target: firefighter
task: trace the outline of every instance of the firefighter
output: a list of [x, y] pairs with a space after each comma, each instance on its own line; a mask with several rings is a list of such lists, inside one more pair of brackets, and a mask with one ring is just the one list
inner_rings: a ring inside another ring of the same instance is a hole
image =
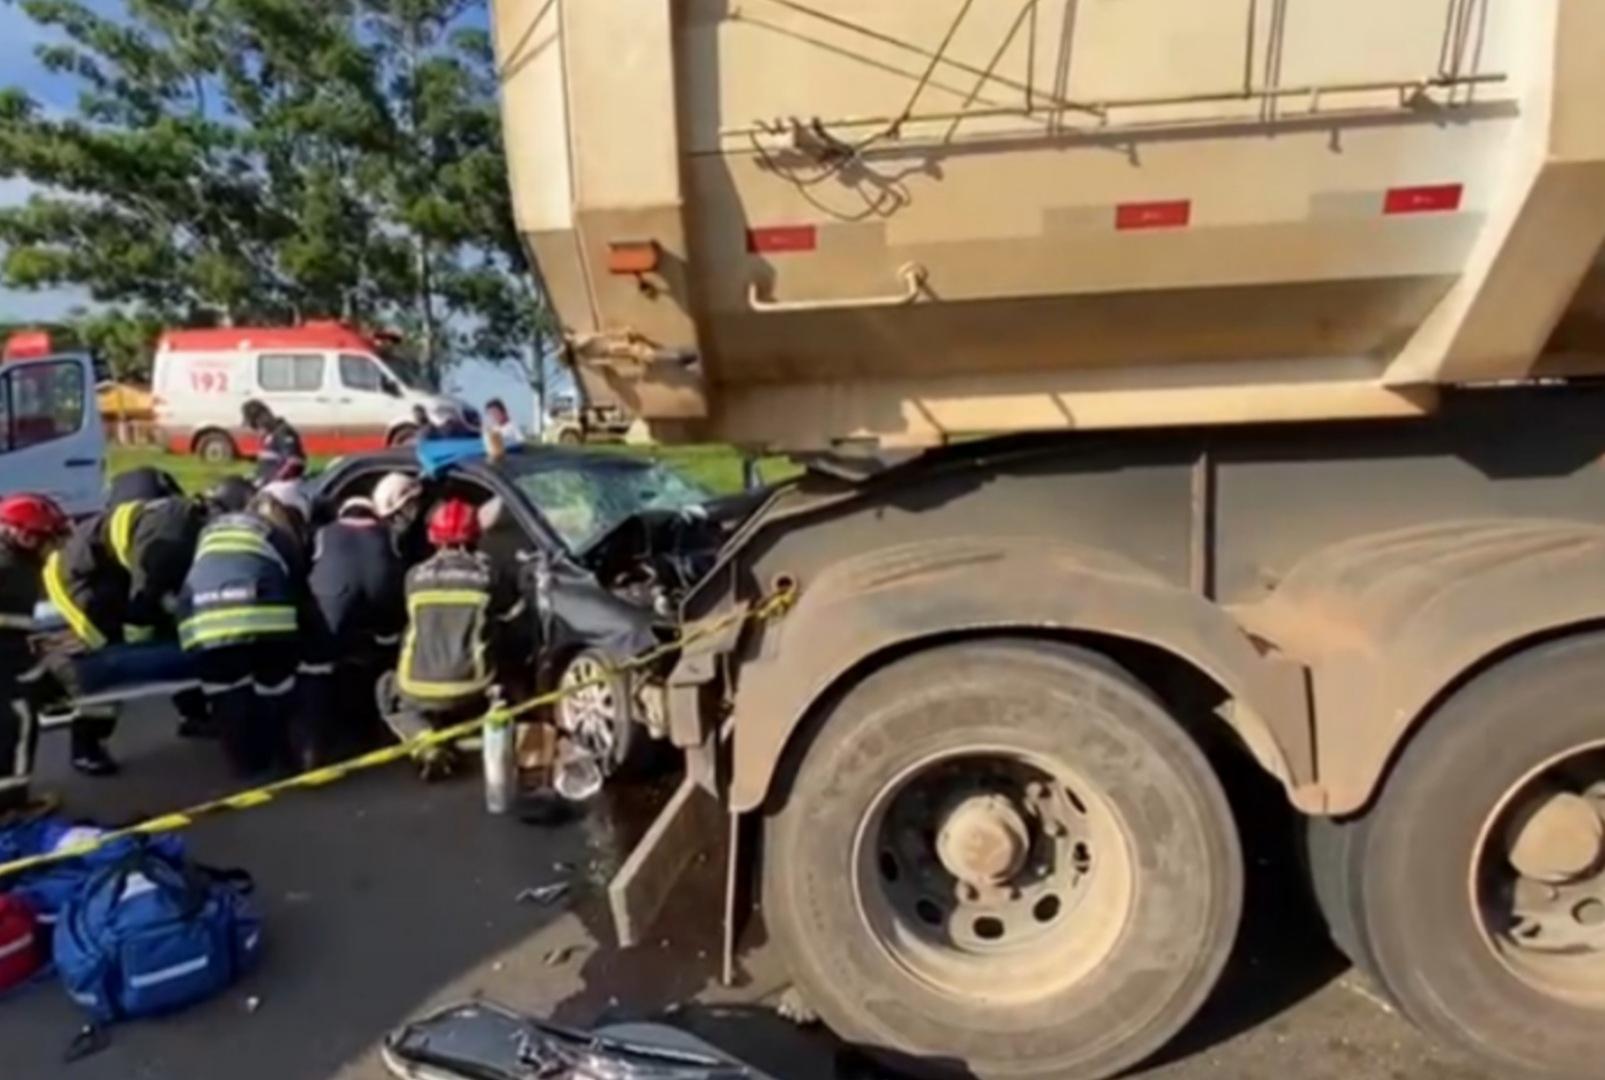
[[308, 657], [300, 669], [307, 724], [292, 740], [301, 764], [311, 768], [342, 751], [371, 743], [379, 729], [374, 690], [381, 673], [392, 668], [406, 618], [403, 593], [405, 568], [389, 530], [386, 511], [394, 515], [415, 504], [420, 490], [416, 480], [396, 473], [406, 484], [381, 483], [385, 500], [356, 497], [345, 500], [335, 521], [319, 530], [314, 540], [309, 589], [319, 620], [308, 642]]
[[108, 493], [107, 507], [113, 509], [125, 503], [137, 501], [150, 501], [184, 495], [183, 489], [171, 474], [161, 469], [145, 466], [122, 472], [111, 480]]
[[25, 808], [38, 736], [37, 717], [52, 681], [28, 645], [35, 608], [41, 597], [43, 563], [50, 550], [69, 534], [70, 522], [59, 506], [47, 497], [23, 494], [0, 497], [0, 812]]
[[[496, 678], [494, 669], [496, 613], [492, 609], [493, 572], [488, 559], [475, 549], [481, 534], [476, 509], [463, 500], [448, 499], [435, 506], [428, 519], [428, 539], [437, 552], [409, 572], [406, 579], [407, 626], [394, 682], [403, 706], [386, 717], [396, 734], [405, 741], [431, 730], [468, 719], [485, 711]], [[427, 780], [451, 773], [457, 763], [454, 749], [437, 746], [419, 753], [421, 773]]]
[[257, 457], [256, 481], [259, 486], [282, 480], [298, 480], [304, 475], [307, 464], [306, 454], [299, 434], [285, 419], [276, 416], [264, 403], [253, 399], [245, 402], [242, 407], [242, 418], [247, 427], [259, 436], [261, 442]]
[[409, 568], [425, 560], [431, 553], [421, 516], [424, 488], [417, 478], [404, 473], [394, 472], [384, 476], [374, 488], [373, 500], [380, 517], [385, 521], [393, 546], [404, 566]]
[[[90, 651], [125, 643], [135, 644], [173, 637], [172, 612], [194, 553], [197, 539], [208, 515], [205, 500], [172, 497], [149, 501], [129, 501], [79, 524], [61, 550], [47, 560], [44, 573], [46, 593], [82, 645]], [[72, 722], [72, 765], [89, 776], [111, 776], [119, 768], [103, 745], [115, 729], [115, 713], [78, 713]], [[197, 735], [206, 733], [205, 701], [187, 696], [180, 704], [185, 719], [180, 733]]]
[[230, 763], [240, 775], [251, 776], [294, 764], [287, 735], [300, 655], [298, 635], [310, 628], [306, 589], [306, 529], [311, 516], [310, 500], [295, 482], [274, 482], [264, 487], [246, 512], [220, 515], [203, 530], [179, 602], [179, 638], [184, 649], [196, 655], [204, 691]]

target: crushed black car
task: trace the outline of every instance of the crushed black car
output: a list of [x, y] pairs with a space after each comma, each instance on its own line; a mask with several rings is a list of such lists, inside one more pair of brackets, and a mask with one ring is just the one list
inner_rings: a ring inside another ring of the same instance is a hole
[[447, 440], [339, 459], [315, 480], [317, 517], [330, 520], [345, 499], [368, 495], [383, 476], [394, 471], [419, 476], [425, 486], [425, 505], [447, 497], [464, 499], [481, 508], [486, 527], [481, 544], [505, 589], [516, 589], [532, 614], [527, 628], [535, 663], [534, 689], [581, 686], [555, 707], [553, 720], [613, 771], [640, 761], [650, 737], [664, 734], [661, 671], [597, 680], [614, 666], [674, 637], [681, 597], [712, 568], [727, 537], [765, 497], [760, 490], [722, 499], [667, 464], [635, 455], [542, 446], [516, 447], [493, 460], [477, 440]]

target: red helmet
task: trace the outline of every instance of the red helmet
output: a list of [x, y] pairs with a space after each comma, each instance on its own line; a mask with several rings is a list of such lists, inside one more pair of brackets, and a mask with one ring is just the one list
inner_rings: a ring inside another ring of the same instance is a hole
[[439, 503], [432, 511], [428, 520], [428, 539], [435, 547], [456, 546], [471, 546], [477, 543], [482, 532], [475, 508], [464, 500], [450, 499]]
[[33, 494], [18, 494], [0, 498], [0, 526], [19, 535], [27, 543], [38, 545], [66, 536], [71, 530], [70, 520], [57, 503], [45, 496]]

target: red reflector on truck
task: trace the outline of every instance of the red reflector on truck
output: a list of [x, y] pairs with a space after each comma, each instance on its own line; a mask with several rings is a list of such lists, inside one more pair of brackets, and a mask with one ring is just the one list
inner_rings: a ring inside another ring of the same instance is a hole
[[815, 251], [817, 247], [817, 229], [813, 226], [778, 226], [772, 227], [749, 229], [747, 236], [749, 254], [778, 254]]
[[1434, 212], [1451, 212], [1460, 209], [1463, 195], [1463, 184], [1447, 184], [1390, 189], [1386, 192], [1384, 213], [1389, 215]]
[[1191, 207], [1190, 199], [1167, 201], [1121, 204], [1116, 207], [1116, 229], [1123, 230], [1187, 227], [1190, 223]]

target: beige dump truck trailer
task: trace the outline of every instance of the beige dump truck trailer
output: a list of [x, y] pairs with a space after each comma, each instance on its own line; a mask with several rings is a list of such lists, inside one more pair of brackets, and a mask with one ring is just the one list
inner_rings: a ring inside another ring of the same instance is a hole
[[681, 612], [693, 624], [796, 588], [787, 616], [701, 642], [679, 658], [647, 723], [685, 752], [689, 779], [614, 888], [624, 937], [641, 933], [699, 815], [727, 823], [729, 941], [754, 891], [804, 1000], [844, 1037], [913, 1066], [993, 1078], [1107, 1078], [1162, 1048], [1210, 995], [1239, 932], [1246, 873], [1227, 783], [1236, 757], [1258, 763], [1305, 822], [1308, 874], [1335, 940], [1408, 1017], [1513, 1075], [1597, 1076], [1605, 1054], [1605, 230], [1605, 3], [1576, 0], [496, 0], [495, 23], [517, 216], [592, 400], [618, 400], [660, 436], [811, 454], [804, 477], [761, 496]]

